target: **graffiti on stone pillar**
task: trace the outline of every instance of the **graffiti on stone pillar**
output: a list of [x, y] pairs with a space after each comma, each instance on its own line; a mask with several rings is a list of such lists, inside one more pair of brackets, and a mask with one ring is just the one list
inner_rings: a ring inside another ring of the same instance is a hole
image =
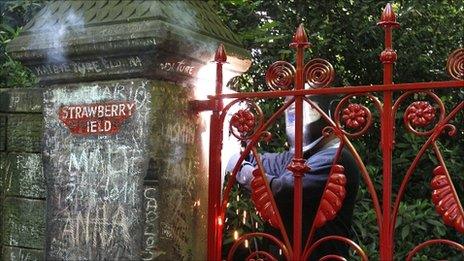
[[58, 113], [59, 114], [59, 118], [70, 130], [74, 134], [88, 135], [109, 134], [116, 134], [125, 120], [132, 116], [135, 111], [135, 103], [124, 101], [122, 102], [98, 103], [61, 106]]
[[139, 80], [107, 82], [59, 86], [44, 91], [44, 171], [48, 191], [47, 206], [46, 259], [56, 260], [132, 260], [139, 259], [142, 245], [142, 214], [144, 189], [143, 182], [147, 166], [146, 160], [149, 105], [150, 98], [146, 86], [146, 81]]

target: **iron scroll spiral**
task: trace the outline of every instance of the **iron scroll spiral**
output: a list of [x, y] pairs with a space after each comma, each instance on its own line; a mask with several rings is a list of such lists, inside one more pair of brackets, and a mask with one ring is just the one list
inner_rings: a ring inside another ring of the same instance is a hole
[[311, 60], [305, 65], [304, 72], [306, 83], [312, 88], [326, 87], [333, 81], [335, 73], [332, 65], [327, 61], [323, 59], [318, 58]]
[[[422, 94], [425, 96], [423, 99], [413, 102], [405, 109], [403, 116], [403, 121], [407, 130], [419, 136], [427, 136], [433, 133], [437, 123], [441, 121], [445, 118], [445, 108], [443, 103], [439, 97], [434, 93], [429, 91], [417, 92], [410, 91], [403, 94], [398, 98], [393, 107], [394, 114], [396, 114], [402, 102], [407, 98], [413, 95]], [[451, 127], [452, 130], [451, 124], [447, 128]]]
[[[257, 130], [261, 127], [263, 123], [264, 117], [263, 113], [261, 109], [254, 101], [247, 99], [243, 100], [239, 99], [230, 103], [226, 109], [230, 109], [233, 105], [237, 104], [241, 106], [241, 108], [233, 114], [230, 120], [229, 130], [231, 134], [241, 141], [247, 140], [255, 134]], [[264, 138], [267, 138], [264, 132]]]
[[369, 99], [367, 100], [374, 105], [376, 109], [380, 112], [382, 111], [382, 107], [379, 100], [375, 97], [369, 94], [363, 95], [355, 95], [351, 94], [344, 97], [338, 104], [335, 110], [334, 121], [338, 129], [340, 129], [344, 135], [346, 135], [351, 138], [356, 138], [360, 137], [365, 134], [372, 125], [373, 121], [373, 117], [371, 112], [369, 108], [359, 103], [351, 103], [350, 99], [356, 96], [364, 96]]
[[451, 77], [452, 77], [457, 80], [464, 80], [464, 48], [463, 48], [455, 50], [455, 51], [449, 55], [447, 63], [447, 71]]
[[283, 61], [277, 61], [270, 65], [265, 75], [266, 83], [272, 90], [277, 90], [282, 89], [286, 90], [290, 89], [293, 83], [295, 73], [295, 69], [293, 65], [287, 62]]

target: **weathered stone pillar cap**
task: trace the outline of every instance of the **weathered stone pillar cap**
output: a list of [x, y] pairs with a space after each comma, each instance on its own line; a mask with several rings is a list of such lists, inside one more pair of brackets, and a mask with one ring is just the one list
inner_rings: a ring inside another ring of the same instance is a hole
[[[202, 1], [174, 1], [122, 0], [118, 1], [102, 0], [54, 1], [46, 5], [24, 28], [23, 33], [8, 45], [7, 50], [13, 57], [22, 61], [34, 71], [44, 81], [64, 80], [79, 77], [97, 78], [97, 73], [87, 69], [86, 73], [79, 72], [80, 63], [93, 63], [93, 71], [104, 71], [107, 76], [113, 74], [112, 63], [123, 68], [123, 73], [119, 70], [116, 74], [139, 76], [156, 74], [161, 64], [175, 60], [183, 60], [189, 63], [205, 63], [214, 59], [214, 53], [219, 43], [224, 43], [228, 56], [229, 68], [238, 73], [246, 71], [250, 65], [250, 54], [242, 48], [239, 40], [221, 21], [212, 6]], [[142, 66], [129, 66], [140, 59]], [[44, 65], [55, 65], [55, 67], [38, 67]], [[122, 57], [131, 58], [131, 60], [117, 59]], [[95, 56], [104, 60], [99, 61]]]

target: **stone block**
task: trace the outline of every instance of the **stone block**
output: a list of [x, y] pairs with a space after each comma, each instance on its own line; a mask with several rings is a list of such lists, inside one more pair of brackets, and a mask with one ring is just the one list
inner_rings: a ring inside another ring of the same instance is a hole
[[[47, 89], [44, 93], [44, 172], [47, 183], [47, 209], [46, 260], [140, 260], [140, 250], [142, 238], [143, 179], [147, 172], [148, 154], [147, 150], [150, 107], [150, 98], [147, 81], [141, 79], [58, 85]], [[69, 108], [81, 108], [81, 111], [89, 110], [98, 103], [98, 108], [109, 108], [115, 103], [127, 108], [126, 112], [106, 112], [109, 116], [104, 115], [85, 118], [78, 115]], [[121, 119], [125, 122], [109, 136], [103, 129], [82, 128], [80, 134], [73, 133], [72, 123], [79, 121], [79, 126], [87, 126], [101, 120], [115, 127]], [[58, 114], [59, 110], [67, 112], [60, 119]]]
[[29, 88], [27, 89], [10, 89], [0, 90], [0, 112], [42, 112], [42, 89], [36, 88]]
[[[206, 256], [206, 219], [202, 218], [207, 216], [206, 212], [201, 208], [207, 200], [207, 189], [201, 189], [206, 187], [199, 168], [201, 153], [198, 147], [199, 119], [188, 113], [190, 92], [191, 90], [182, 86], [162, 82], [152, 81], [152, 124], [150, 130], [151, 155], [153, 159], [154, 175], [159, 182], [159, 199], [156, 203], [158, 211], [157, 216], [159, 227], [159, 236], [145, 237], [144, 257], [151, 257], [159, 254], [158, 260], [182, 260], [195, 259]], [[150, 246], [155, 238], [158, 252], [153, 251]], [[144, 231], [149, 231], [152, 227], [146, 226]], [[146, 219], [153, 218], [150, 214]]]
[[43, 200], [26, 199], [22, 198], [6, 197], [4, 201], [3, 212], [3, 236], [2, 241], [3, 245], [39, 249], [43, 249], [44, 245], [45, 231], [45, 201]]
[[0, 151], [5, 151], [6, 149], [6, 125], [7, 119], [6, 115], [0, 115]]
[[5, 175], [5, 196], [17, 196], [35, 198], [45, 198], [45, 182], [42, 170], [42, 159], [40, 154], [26, 153], [22, 153], [18, 154], [9, 154], [6, 160], [9, 167]]
[[42, 114], [13, 114], [9, 115], [7, 125], [7, 150], [10, 151], [41, 152], [42, 128]]
[[3, 238], [3, 232], [2, 219], [1, 217], [3, 217], [3, 203], [4, 195], [3, 191], [4, 177], [6, 166], [6, 153], [2, 153], [0, 152], [0, 258], [1, 256], [2, 246], [1, 242], [1, 238]]
[[4, 186], [3, 186], [6, 173], [7, 153], [4, 153], [0, 152], [0, 205], [2, 202], [3, 198]]
[[44, 254], [43, 250], [28, 249], [15, 247], [9, 247], [5, 246], [3, 249], [2, 260], [15, 261], [39, 261], [44, 260]]

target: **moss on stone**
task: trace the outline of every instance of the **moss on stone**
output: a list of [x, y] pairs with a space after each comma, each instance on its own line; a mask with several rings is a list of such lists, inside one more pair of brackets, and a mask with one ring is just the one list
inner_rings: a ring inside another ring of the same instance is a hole
[[6, 123], [7, 119], [6, 115], [0, 115], [0, 151], [5, 151], [6, 149]]
[[2, 244], [8, 246], [14, 246], [38, 249], [43, 249], [44, 243], [45, 221], [45, 200], [37, 200], [11, 197], [7, 197], [4, 202], [3, 212], [3, 233]]
[[32, 112], [40, 113], [42, 110], [42, 89], [38, 88], [29, 88], [27, 89], [8, 89], [0, 90], [0, 112], [23, 112], [27, 113]]
[[17, 196], [35, 198], [45, 198], [45, 182], [42, 170], [42, 159], [40, 154], [26, 153], [21, 153], [17, 154], [9, 154], [6, 160], [9, 167], [5, 175], [5, 184], [9, 184], [5, 188], [5, 196]]
[[7, 125], [7, 150], [10, 151], [41, 152], [42, 128], [42, 114], [13, 114], [9, 115]]
[[7, 164], [6, 166], [7, 160], [7, 153], [1, 152], [0, 153], [0, 204], [2, 203], [3, 199], [4, 185], [3, 187], [5, 176], [6, 176]]
[[2, 260], [15, 261], [39, 261], [44, 260], [44, 251], [40, 250], [29, 249], [14, 247], [4, 247], [2, 256]]
[[201, 198], [202, 202], [206, 202], [206, 196], [201, 195], [202, 191], [206, 193], [206, 190], [201, 190], [203, 180], [199, 177], [203, 175], [198, 167], [201, 156], [199, 149], [198, 115], [193, 115], [189, 110], [189, 102], [192, 96], [192, 89], [178, 84], [156, 81], [150, 81], [152, 102], [152, 119], [150, 131], [151, 156], [154, 160], [155, 174], [159, 181], [160, 197], [159, 201], [160, 219], [160, 239], [159, 248], [164, 252], [159, 258], [165, 260], [195, 259], [204, 256], [206, 238], [202, 233], [204, 220], [200, 219], [201, 214], [191, 206]]

